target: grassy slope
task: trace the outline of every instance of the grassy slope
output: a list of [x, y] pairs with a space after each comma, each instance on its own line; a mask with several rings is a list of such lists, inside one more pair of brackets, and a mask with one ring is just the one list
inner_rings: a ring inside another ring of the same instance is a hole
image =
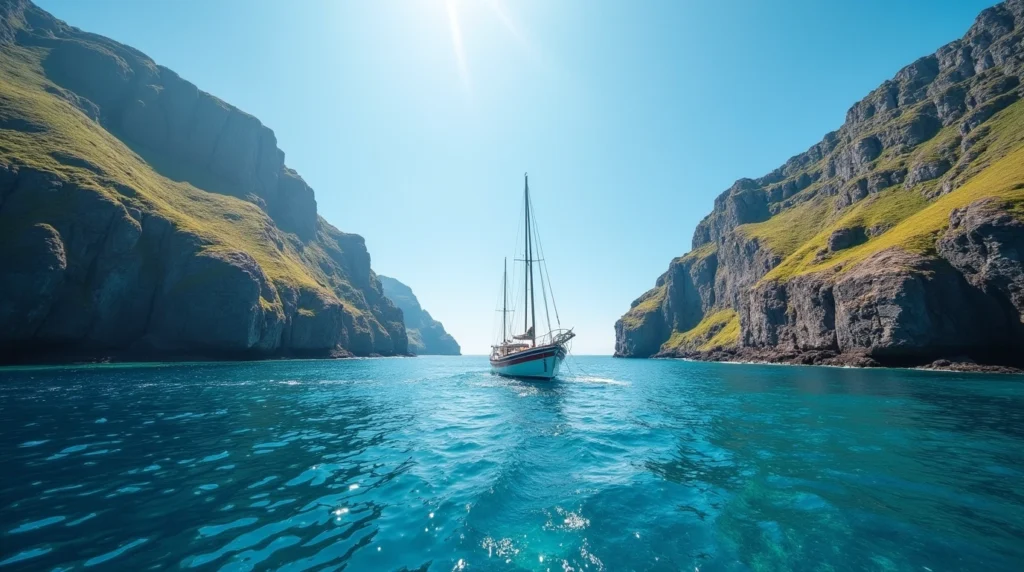
[[717, 252], [717, 244], [710, 242], [688, 252], [682, 258], [683, 261], [694, 260], [692, 261], [702, 260]]
[[664, 284], [649, 291], [642, 296], [639, 303], [628, 311], [621, 319], [626, 326], [632, 329], [640, 326], [646, 320], [646, 316], [651, 313], [659, 310], [665, 299], [666, 293], [666, 288]]
[[[991, 130], [975, 144], [975, 149], [985, 149], [971, 163], [967, 171], [970, 178], [959, 188], [932, 201], [925, 200], [924, 192], [935, 186], [935, 181], [921, 183], [913, 188], [893, 187], [848, 207], [795, 250], [782, 253], [787, 255], [782, 263], [765, 276], [765, 280], [785, 280], [801, 274], [820, 271], [840, 265], [846, 269], [884, 249], [896, 247], [923, 254], [933, 252], [936, 239], [947, 226], [950, 212], [978, 200], [991, 197], [1004, 202], [1009, 210], [1020, 213], [1024, 207], [1024, 101], [1019, 101], [996, 115], [986, 124]], [[838, 252], [824, 260], [815, 263], [816, 252], [825, 247], [830, 234], [837, 229], [860, 225], [869, 227], [878, 224], [891, 224], [892, 228], [861, 245]], [[911, 160], [932, 158], [939, 147], [950, 144], [951, 136], [945, 131], [916, 149]], [[780, 215], [760, 225], [773, 223]]]
[[674, 332], [669, 339], [661, 347], [661, 352], [668, 352], [680, 350], [700, 350], [704, 351], [719, 347], [731, 346], [738, 342], [740, 331], [739, 316], [735, 310], [727, 308], [709, 314], [693, 328], [685, 332]]
[[785, 256], [795, 251], [802, 245], [817, 234], [823, 224], [825, 224], [832, 209], [832, 197], [816, 196], [779, 213], [766, 221], [759, 223], [742, 225], [737, 229], [748, 238], [756, 238], [774, 253]]
[[[1003, 201], [1007, 209], [1024, 219], [1024, 99], [1002, 110], [983, 125], [989, 130], [972, 147], [981, 151], [965, 171], [966, 182], [956, 190], [933, 200], [927, 198], [939, 180], [926, 181], [908, 189], [898, 184], [836, 212], [833, 198], [816, 194], [821, 181], [796, 194], [810, 197], [763, 222], [743, 225], [736, 229], [746, 237], [758, 239], [763, 246], [783, 257], [783, 261], [762, 280], [787, 280], [799, 275], [838, 267], [844, 271], [881, 250], [896, 247], [922, 254], [933, 253], [936, 239], [947, 226], [950, 212], [980, 199], [993, 198]], [[686, 332], [675, 331], [661, 348], [662, 352], [693, 349], [705, 350], [737, 343], [740, 331], [738, 317], [733, 310], [721, 310], [706, 316], [697, 326]], [[872, 167], [877, 171], [932, 161], [949, 154], [942, 152], [960, 144], [959, 129], [954, 125], [943, 129], [934, 137], [905, 154], [883, 153]], [[817, 255], [826, 247], [829, 236], [836, 230], [856, 226], [889, 228], [861, 245], [843, 250], [821, 259]], [[624, 316], [623, 321], [631, 327], [641, 323], [646, 314], [660, 307], [665, 293], [656, 290]], [[707, 244], [685, 255], [683, 259], [702, 258], [714, 251], [715, 245]], [[708, 334], [713, 328], [722, 328], [709, 339]], [[821, 166], [810, 165], [805, 171]]]
[[[834, 198], [815, 194], [825, 182], [821, 180], [795, 196], [797, 200], [802, 195], [811, 197], [762, 222], [742, 225], [736, 230], [749, 238], [758, 238], [761, 244], [785, 259], [797, 252], [809, 251], [811, 260], [820, 248], [824, 248], [828, 237], [834, 230], [859, 225], [868, 228], [879, 225], [893, 226], [928, 204], [924, 193], [938, 182], [934, 180], [922, 183], [912, 189], [892, 188], [858, 202], [836, 213]], [[894, 148], [886, 149], [872, 165], [872, 173], [901, 168], [917, 163], [933, 161], [939, 158], [943, 149], [960, 144], [957, 125], [945, 128], [909, 153], [900, 153]], [[858, 137], [862, 138], [911, 122], [926, 102], [922, 102], [890, 123], [884, 123]], [[826, 158], [808, 168], [819, 169]], [[842, 152], [844, 146], [840, 145], [829, 156]], [[869, 206], [864, 203], [878, 203]]]
[[[654, 288], [641, 296], [640, 301], [627, 312], [622, 318], [623, 324], [631, 329], [638, 327], [645, 321], [647, 316], [653, 312], [659, 311], [665, 299], [666, 293], [666, 286], [662, 285]], [[689, 252], [677, 260], [683, 262], [698, 261], [706, 258], [717, 252], [717, 245], [713, 243], [708, 243]]]
[[[17, 130], [0, 128], [0, 163], [26, 165], [52, 172], [80, 186], [94, 190], [105, 198], [165, 217], [178, 227], [200, 236], [205, 241], [207, 252], [244, 251], [252, 256], [276, 285], [301, 286], [323, 292], [334, 286], [345, 292], [345, 285], [332, 285], [317, 267], [317, 259], [327, 256], [315, 244], [300, 256], [297, 239], [278, 230], [271, 219], [256, 205], [234, 197], [207, 192], [186, 183], [171, 180], [160, 175], [116, 138], [65, 100], [47, 91], [59, 89], [45, 77], [40, 63], [47, 53], [43, 48], [21, 48], [8, 46], [0, 54], [0, 125], [17, 125]], [[39, 202], [36, 220], [50, 220], [75, 214], [60, 211], [67, 208], [59, 201]], [[0, 233], [17, 231], [15, 221], [0, 220]], [[347, 310], [359, 312], [347, 303]]]

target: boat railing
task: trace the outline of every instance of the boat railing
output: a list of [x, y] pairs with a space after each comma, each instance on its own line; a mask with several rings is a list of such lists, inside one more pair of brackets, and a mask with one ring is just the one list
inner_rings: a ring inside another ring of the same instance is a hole
[[530, 349], [534, 347], [556, 344], [565, 344], [576, 336], [575, 332], [571, 329], [559, 329], [553, 330], [548, 333], [537, 338], [534, 345], [523, 343], [513, 343], [506, 340], [500, 344], [491, 346], [492, 351], [491, 353], [492, 357], [502, 357]]
[[571, 328], [569, 329], [559, 329], [553, 330], [546, 334], [537, 338], [536, 342], [536, 346], [541, 346], [555, 344], [563, 344], [575, 337], [575, 334]]

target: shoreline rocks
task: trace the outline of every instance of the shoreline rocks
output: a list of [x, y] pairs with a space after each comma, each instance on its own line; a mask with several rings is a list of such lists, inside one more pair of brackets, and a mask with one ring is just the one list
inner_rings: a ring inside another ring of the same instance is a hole
[[894, 362], [878, 361], [864, 354], [846, 354], [829, 351], [790, 351], [760, 348], [741, 348], [719, 348], [707, 351], [690, 351], [674, 357], [662, 356], [654, 359], [678, 359], [711, 362], [837, 367], [850, 368], [908, 368], [935, 371], [944, 371], [968, 373], [1024, 374], [1024, 368], [1002, 365], [980, 364], [964, 356], [938, 359], [930, 362]]

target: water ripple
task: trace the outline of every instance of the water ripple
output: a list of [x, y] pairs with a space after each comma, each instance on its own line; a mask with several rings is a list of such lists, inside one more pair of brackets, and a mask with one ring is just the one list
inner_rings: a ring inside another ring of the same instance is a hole
[[241, 363], [128, 365], [0, 370], [0, 464], [12, 478], [0, 479], [0, 568], [61, 570], [100, 566], [122, 569], [281, 570], [559, 570], [948, 569], [1019, 570], [1024, 558], [1024, 491], [1018, 483], [1024, 474], [1024, 385], [1019, 378], [884, 370], [864, 371], [581, 358], [561, 382], [532, 383], [493, 377], [480, 357]]

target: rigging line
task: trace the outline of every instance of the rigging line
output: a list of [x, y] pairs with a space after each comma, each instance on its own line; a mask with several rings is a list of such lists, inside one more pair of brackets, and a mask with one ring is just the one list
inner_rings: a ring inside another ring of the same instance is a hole
[[559, 328], [561, 328], [560, 318], [557, 307], [550, 278], [550, 274], [546, 264], [546, 257], [543, 250], [543, 245], [539, 238], [539, 231], [537, 228], [535, 213], [530, 213], [533, 214], [534, 221], [532, 225], [535, 232], [538, 236], [537, 241], [538, 250], [541, 258], [542, 276], [542, 285], [546, 275], [548, 283], [548, 288], [551, 292], [551, 301], [556, 317], [556, 322]]
[[541, 270], [541, 278], [542, 294], [544, 301], [545, 317], [549, 335], [552, 330], [550, 323], [550, 316], [548, 310], [548, 304], [547, 289], [545, 286], [545, 273]]
[[[528, 224], [528, 232], [530, 232], [530, 245], [533, 246], [536, 242], [540, 258], [540, 264], [537, 269], [541, 279], [542, 291], [548, 333], [551, 333], [550, 316], [545, 285], [546, 263], [543, 259], [542, 246], [540, 243], [539, 233], [536, 222], [536, 209], [530, 209]], [[531, 274], [531, 286], [533, 286], [532, 273]], [[550, 280], [548, 277], [548, 287], [550, 287]], [[538, 260], [534, 257], [533, 261]], [[531, 294], [533, 293], [531, 288]]]
[[[541, 276], [542, 293], [544, 301], [545, 311], [545, 315], [548, 331], [550, 333], [552, 329], [550, 323], [550, 314], [548, 306], [548, 300], [547, 291], [550, 287], [550, 279], [546, 264], [543, 259], [542, 246], [540, 243], [539, 235], [536, 238], [541, 254], [541, 263], [539, 270]], [[531, 227], [536, 231], [536, 221]], [[547, 281], [547, 287], [545, 287], [545, 281]]]
[[[509, 277], [509, 283], [513, 286], [509, 291], [509, 305], [508, 309], [509, 315], [508, 322], [510, 325], [510, 330], [514, 331], [514, 326], [512, 326], [515, 322], [518, 309], [518, 302], [520, 297], [519, 272], [519, 268], [517, 264], [513, 264], [513, 272]], [[516, 227], [516, 233], [511, 252], [516, 253], [519, 247], [523, 229], [521, 225], [517, 222]], [[523, 206], [520, 202], [516, 221], [522, 221], [524, 217], [523, 214]]]
[[[492, 332], [497, 331], [496, 314], [501, 311], [498, 307], [498, 302], [496, 302], [495, 307], [495, 315], [492, 321]], [[493, 345], [499, 345], [500, 341], [496, 336], [492, 338]], [[499, 296], [500, 299], [500, 293]]]
[[506, 323], [507, 317], [507, 260], [506, 258], [504, 264], [502, 294], [503, 301], [502, 312], [502, 344], [507, 338], [507, 327]]
[[579, 363], [579, 361], [573, 353], [569, 352], [568, 356], [572, 361], [574, 368], [579, 372], [585, 377], [592, 377]]

